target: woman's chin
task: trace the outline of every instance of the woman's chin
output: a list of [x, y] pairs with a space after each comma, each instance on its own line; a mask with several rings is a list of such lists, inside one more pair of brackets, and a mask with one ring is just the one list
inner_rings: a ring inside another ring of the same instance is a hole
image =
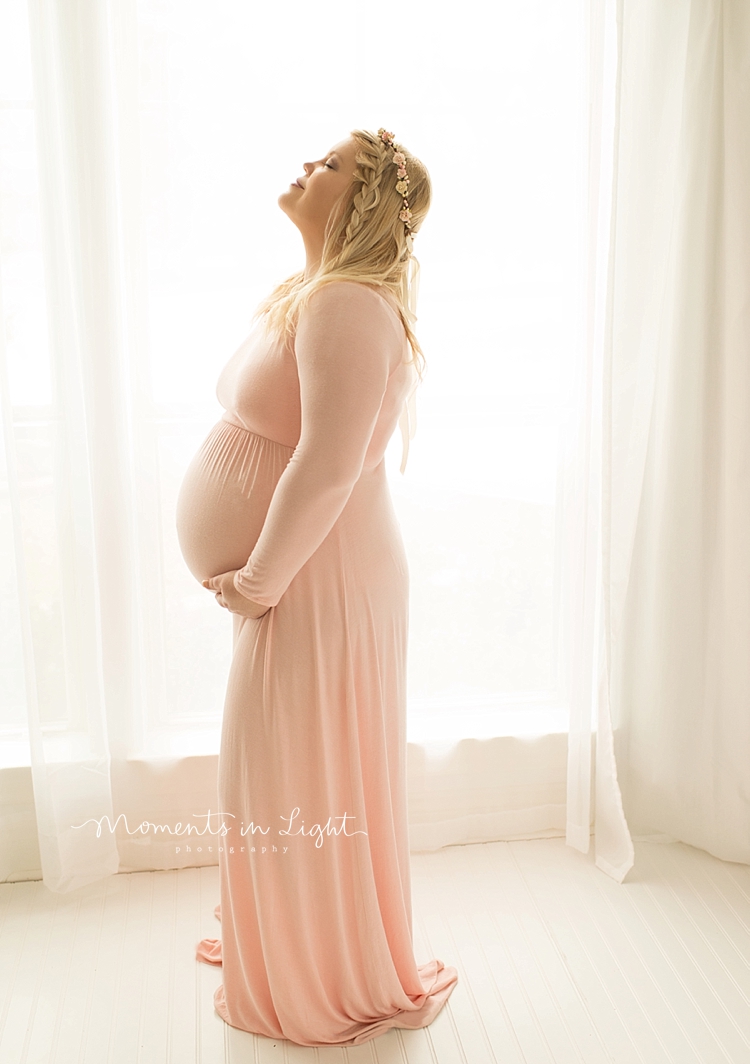
[[290, 186], [290, 188], [282, 192], [277, 201], [280, 208], [293, 220], [293, 209], [294, 197], [293, 186]]

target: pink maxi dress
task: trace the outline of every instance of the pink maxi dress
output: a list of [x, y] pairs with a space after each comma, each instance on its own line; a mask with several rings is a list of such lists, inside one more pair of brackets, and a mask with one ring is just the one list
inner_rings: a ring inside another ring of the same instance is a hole
[[217, 1012], [231, 1027], [308, 1046], [357, 1045], [394, 1028], [422, 1028], [433, 1021], [457, 983], [457, 970], [436, 959], [418, 966], [413, 951], [406, 779], [406, 669], [409, 571], [386, 476], [384, 453], [416, 378], [399, 315], [384, 296], [361, 283], [333, 282], [319, 290], [302, 313], [294, 341], [273, 340], [258, 326], [229, 360], [218, 380], [217, 395], [226, 412], [208, 435], [186, 472], [176, 509], [179, 540], [187, 565], [198, 580], [237, 569], [236, 589], [269, 608], [258, 620], [233, 615], [233, 655], [226, 691], [218, 770], [219, 809], [228, 832], [219, 842], [221, 939], [203, 939], [197, 946], [198, 959], [223, 966], [223, 981], [213, 997]]

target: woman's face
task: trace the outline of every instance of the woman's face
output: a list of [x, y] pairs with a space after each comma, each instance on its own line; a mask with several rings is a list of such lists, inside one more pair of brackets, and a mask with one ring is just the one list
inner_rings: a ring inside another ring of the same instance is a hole
[[355, 141], [350, 137], [336, 145], [320, 159], [303, 163], [304, 175], [297, 178], [279, 198], [279, 205], [304, 235], [322, 240], [329, 217], [336, 202], [352, 183], [355, 170], [357, 149]]

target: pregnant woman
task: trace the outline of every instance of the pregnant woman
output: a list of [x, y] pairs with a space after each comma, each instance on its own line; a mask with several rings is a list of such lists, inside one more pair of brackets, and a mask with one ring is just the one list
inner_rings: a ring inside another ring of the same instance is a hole
[[306, 253], [306, 268], [280, 285], [259, 308], [259, 323], [219, 375], [217, 395], [225, 411], [188, 468], [178, 501], [177, 520], [181, 548], [190, 570], [233, 616], [233, 655], [227, 687], [219, 759], [219, 803], [226, 834], [219, 837], [221, 939], [204, 939], [197, 946], [198, 959], [223, 966], [223, 982], [213, 997], [218, 1015], [235, 1028], [308, 1046], [359, 1045], [394, 1027], [421, 1028], [432, 1022], [457, 983], [457, 971], [436, 959], [418, 966], [413, 952], [406, 786], [405, 684], [408, 617], [408, 568], [385, 472], [384, 451], [398, 423], [402, 428], [405, 460], [409, 437], [408, 400], [418, 380], [421, 351], [412, 330], [413, 238], [429, 208], [430, 182], [424, 166], [386, 132], [357, 131], [303, 171], [278, 202], [302, 234]]

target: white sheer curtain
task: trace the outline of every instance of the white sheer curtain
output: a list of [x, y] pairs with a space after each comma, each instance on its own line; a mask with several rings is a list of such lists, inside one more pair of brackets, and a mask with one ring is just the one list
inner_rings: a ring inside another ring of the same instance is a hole
[[634, 832], [678, 838], [728, 860], [750, 863], [750, 807], [748, 765], [750, 746], [750, 323], [750, 64], [750, 8], [740, 0], [696, 0], [676, 5], [653, 5], [641, 0], [624, 0], [621, 9], [622, 58], [615, 221], [613, 228], [610, 389], [614, 397], [610, 430], [612, 484], [629, 483], [630, 492], [611, 495], [611, 571], [614, 716], [625, 809]]
[[[589, 339], [591, 438], [591, 481], [591, 542], [596, 538], [597, 512], [601, 519], [601, 656], [595, 769], [589, 752], [586, 684], [573, 701], [568, 786], [569, 843], [586, 850], [589, 790], [594, 789], [597, 864], [621, 881], [633, 862], [626, 818], [636, 836], [678, 838], [728, 860], [750, 862], [750, 809], [747, 768], [750, 745], [750, 547], [750, 305], [747, 294], [750, 271], [750, 66], [750, 8], [740, 0], [693, 0], [678, 4], [653, 4], [645, 0], [617, 0], [619, 71], [608, 146], [607, 117], [592, 138], [594, 160], [612, 158], [611, 224], [606, 235], [606, 299], [601, 333], [593, 323]], [[604, 3], [592, 5], [594, 27], [603, 18], [605, 38], [612, 14]], [[596, 592], [587, 595], [586, 623], [596, 627]], [[602, 408], [597, 410], [598, 372], [602, 377]], [[603, 272], [592, 266], [592, 286]]]
[[[409, 552], [413, 587], [409, 736], [422, 754], [431, 739], [443, 739], [453, 754], [443, 764], [440, 809], [426, 786], [423, 839], [445, 842], [562, 832], [564, 824], [564, 760], [570, 631], [561, 621], [578, 586], [565, 576], [561, 517], [577, 481], [560, 477], [560, 455], [575, 405], [572, 387], [579, 351], [584, 115], [583, 3], [470, 5], [459, 22], [451, 8], [414, 7], [421, 44], [408, 52], [386, 47], [361, 10], [330, 0], [320, 9], [301, 3], [265, 8], [233, 0], [218, 13], [196, 0], [1, 0], [7, 25], [3, 125], [8, 160], [1, 200], [18, 231], [3, 246], [4, 346], [0, 363], [6, 491], [2, 499], [4, 676], [8, 726], [28, 727], [36, 820], [44, 882], [62, 892], [127, 867], [175, 867], [165, 841], [93, 831], [90, 821], [127, 811], [131, 830], [141, 819], [163, 824], [205, 813], [193, 795], [211, 795], [209, 752], [216, 748], [231, 641], [226, 619], [185, 571], [174, 534], [174, 498], [184, 467], [220, 410], [213, 394], [219, 369], [246, 334], [256, 299], [299, 262], [298, 239], [274, 201], [305, 159], [355, 125], [387, 125], [427, 161], [435, 180], [436, 204], [420, 241], [423, 274], [420, 332], [430, 363], [406, 477], [398, 477], [398, 439], [391, 455], [392, 486]], [[515, 730], [540, 739], [498, 780], [497, 746]], [[388, 2], [377, 11], [381, 24], [405, 25], [403, 5]], [[591, 669], [586, 631], [572, 669]], [[490, 813], [490, 790], [508, 792], [501, 812]], [[189, 762], [197, 775], [177, 778], [173, 766]], [[429, 750], [419, 762], [427, 777], [436, 764]]]
[[624, 814], [614, 753], [611, 676], [613, 619], [620, 603], [612, 598], [611, 543], [620, 531], [606, 505], [611, 498], [631, 489], [627, 477], [613, 479], [607, 432], [613, 404], [621, 402], [621, 396], [605, 389], [611, 359], [609, 309], [613, 283], [611, 225], [614, 207], [612, 191], [618, 168], [615, 146], [619, 125], [618, 77], [622, 69], [615, 0], [590, 0], [588, 11], [588, 85], [587, 278], [585, 346], [578, 385], [579, 404], [573, 408], [569, 472], [568, 540], [571, 559], [568, 570], [572, 586], [570, 601], [571, 663], [570, 716], [568, 751], [566, 841], [586, 854], [594, 830], [596, 864], [620, 882], [633, 864], [634, 850]]
[[[9, 281], [14, 301], [7, 334], [29, 339], [19, 319], [37, 309], [46, 316], [50, 353], [38, 332], [39, 349], [2, 351], [2, 413], [20, 627], [23, 641], [24, 687], [39, 847], [45, 881], [52, 890], [65, 891], [118, 870], [118, 850], [111, 832], [97, 838], [74, 825], [113, 814], [111, 766], [137, 749], [142, 713], [140, 690], [144, 642], [138, 622], [144, 572], [136, 563], [139, 540], [135, 486], [139, 454], [133, 444], [132, 398], [137, 388], [138, 337], [133, 332], [135, 287], [130, 281], [138, 250], [131, 238], [130, 129], [115, 93], [129, 42], [128, 5], [58, 4], [51, 0], [32, 0], [28, 7], [38, 173], [38, 196], [44, 253], [43, 301], [17, 297], [38, 283], [18, 255]], [[13, 27], [22, 42], [22, 24], [17, 7]]]

